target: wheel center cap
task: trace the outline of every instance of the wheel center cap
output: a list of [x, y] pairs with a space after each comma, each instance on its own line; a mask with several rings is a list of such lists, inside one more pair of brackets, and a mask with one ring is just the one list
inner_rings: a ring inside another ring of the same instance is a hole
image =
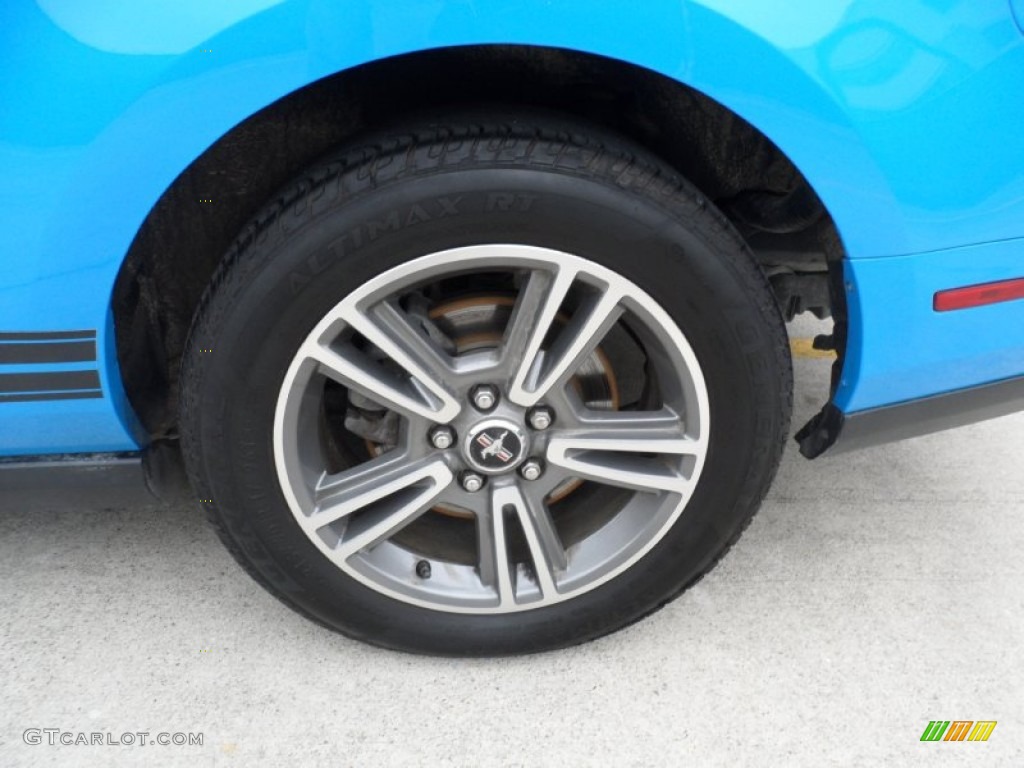
[[510, 471], [520, 464], [527, 455], [529, 446], [527, 437], [523, 429], [513, 422], [506, 419], [494, 418], [479, 422], [470, 429], [462, 445], [462, 452], [467, 463], [480, 472], [491, 474], [498, 474]]

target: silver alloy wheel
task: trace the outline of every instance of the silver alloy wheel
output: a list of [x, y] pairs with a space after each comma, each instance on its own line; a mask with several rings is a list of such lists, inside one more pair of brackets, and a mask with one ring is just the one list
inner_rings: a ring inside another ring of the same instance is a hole
[[[639, 287], [598, 263], [554, 250], [524, 245], [481, 245], [446, 250], [412, 260], [375, 277], [336, 305], [306, 337], [285, 374], [274, 415], [274, 455], [281, 490], [298, 524], [318, 549], [349, 577], [397, 600], [436, 610], [464, 613], [508, 613], [557, 603], [596, 588], [632, 566], [659, 542], [682, 514], [704, 467], [709, 431], [708, 393], [695, 354], [674, 321]], [[511, 276], [518, 292], [501, 340], [489, 347], [454, 351], [425, 317], [402, 305], [402, 297], [428, 286], [493, 272]], [[650, 409], [598, 410], [582, 402], [572, 377], [620, 323], [642, 344], [658, 395]], [[353, 466], [334, 468], [323, 438], [325, 382], [334, 382], [400, 419], [395, 444]], [[401, 532], [432, 511], [453, 507], [471, 511], [476, 527], [476, 562], [447, 559], [442, 550], [430, 554], [401, 540]], [[551, 505], [556, 491], [581, 481], [618, 490], [623, 499], [608, 518], [565, 543]], [[482, 383], [499, 388], [497, 407], [484, 414], [472, 406], [472, 392]], [[466, 492], [457, 478], [471, 467], [489, 472], [480, 492]], [[429, 436], [436, 425], [450, 425], [460, 439], [447, 449], [435, 448]], [[536, 405], [551, 409], [556, 418], [544, 431], [531, 429], [527, 415]], [[540, 459], [545, 471], [536, 481], [526, 481], [515, 469], [529, 457]]]

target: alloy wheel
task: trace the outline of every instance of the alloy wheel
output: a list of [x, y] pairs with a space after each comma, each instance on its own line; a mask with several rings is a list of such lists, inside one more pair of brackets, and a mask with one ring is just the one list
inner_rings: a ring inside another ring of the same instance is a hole
[[704, 465], [709, 433], [708, 395], [698, 361], [677, 324], [641, 288], [595, 262], [555, 250], [525, 245], [483, 245], [451, 249], [414, 259], [369, 281], [336, 305], [305, 338], [284, 376], [274, 419], [274, 454], [281, 490], [301, 530], [334, 565], [363, 584], [392, 598], [430, 609], [462, 613], [504, 613], [533, 609], [570, 599], [597, 587], [636, 564], [682, 516]]

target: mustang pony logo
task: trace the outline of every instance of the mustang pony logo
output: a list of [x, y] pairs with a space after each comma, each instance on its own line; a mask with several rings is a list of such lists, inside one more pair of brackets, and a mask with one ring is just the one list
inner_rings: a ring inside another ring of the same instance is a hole
[[497, 458], [504, 463], [508, 463], [513, 458], [513, 454], [503, 447], [503, 443], [508, 434], [508, 430], [504, 430], [496, 440], [485, 432], [481, 433], [476, 439], [476, 443], [484, 447], [479, 457], [483, 460], [493, 456]]

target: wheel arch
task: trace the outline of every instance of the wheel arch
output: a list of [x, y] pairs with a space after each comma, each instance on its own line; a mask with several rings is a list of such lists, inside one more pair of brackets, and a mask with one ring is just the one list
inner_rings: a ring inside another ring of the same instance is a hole
[[[246, 223], [296, 172], [344, 141], [413, 113], [489, 103], [558, 110], [622, 133], [665, 159], [721, 207], [744, 235], [767, 235], [769, 251], [775, 242], [787, 249], [793, 235], [808, 234], [817, 268], [842, 256], [839, 231], [809, 180], [767, 136], [735, 112], [700, 91], [656, 71], [616, 59], [560, 48], [512, 45], [482, 45], [432, 49], [378, 60], [339, 72], [298, 89], [232, 127], [197, 157], [167, 188], [145, 218], [118, 273], [113, 296], [118, 361], [129, 401], [152, 439], [175, 434], [178, 368], [192, 316], [219, 260]], [[845, 317], [842, 291], [833, 290], [833, 311]]]

